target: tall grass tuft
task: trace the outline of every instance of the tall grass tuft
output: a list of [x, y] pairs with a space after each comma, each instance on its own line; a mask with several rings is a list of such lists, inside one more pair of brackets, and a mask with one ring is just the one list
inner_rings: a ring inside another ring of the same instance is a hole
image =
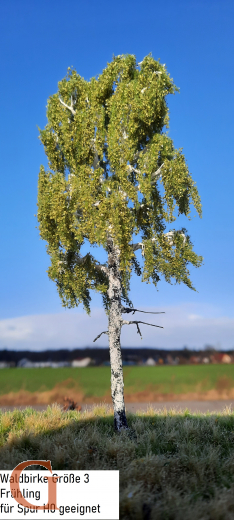
[[149, 408], [147, 412], [127, 413], [129, 431], [115, 432], [113, 428], [113, 412], [110, 406], [101, 404], [90, 411], [81, 412], [73, 411], [64, 412], [57, 406], [48, 407], [45, 412], [37, 412], [31, 408], [21, 411], [0, 413], [0, 469], [12, 470], [18, 463], [28, 459], [47, 459], [51, 460], [53, 470], [71, 470], [120, 469], [120, 519], [125, 520], [233, 520], [234, 516], [234, 413], [229, 407], [219, 414], [192, 414], [187, 411], [174, 410], [157, 412]]

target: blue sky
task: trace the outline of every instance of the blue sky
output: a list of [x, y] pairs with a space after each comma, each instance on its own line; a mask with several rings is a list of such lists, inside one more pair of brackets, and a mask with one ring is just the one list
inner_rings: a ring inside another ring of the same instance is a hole
[[[0, 88], [1, 122], [0, 127], [1, 177], [0, 334], [0, 348], [31, 349], [43, 349], [53, 347], [108, 346], [108, 339], [105, 334], [93, 345], [93, 339], [103, 330], [107, 330], [107, 320], [100, 296], [92, 292], [91, 317], [87, 316], [82, 306], [72, 310], [62, 308], [55, 284], [49, 280], [46, 271], [49, 265], [45, 242], [39, 239], [36, 214], [38, 172], [41, 164], [47, 165], [44, 150], [38, 139], [37, 125], [42, 129], [46, 123], [46, 105], [48, 97], [57, 91], [57, 85], [71, 65], [87, 80], [100, 73], [113, 56], [126, 53], [135, 54], [139, 62], [150, 52], [164, 64], [181, 93], [168, 97], [170, 113], [170, 135], [176, 147], [182, 147], [190, 170], [199, 190], [203, 207], [203, 219], [197, 216], [190, 221], [181, 217], [175, 225], [179, 228], [184, 225], [190, 234], [196, 253], [204, 257], [204, 265], [199, 269], [191, 268], [191, 278], [198, 292], [194, 292], [182, 285], [170, 285], [161, 280], [157, 287], [144, 283], [133, 273], [131, 284], [131, 298], [137, 309], [167, 312], [158, 316], [138, 314], [133, 318], [161, 325], [164, 330], [141, 325], [142, 341], [134, 325], [122, 327], [121, 346], [145, 346], [175, 348], [186, 346], [200, 348], [209, 343], [221, 348], [234, 348], [233, 203], [233, 167], [234, 103], [233, 99], [234, 67], [233, 63], [234, 49], [234, 3], [226, 0], [178, 1], [171, 0], [160, 2], [149, 0], [146, 4], [137, 0], [127, 2], [55, 0], [25, 1], [9, 0], [0, 4], [1, 81]], [[104, 252], [96, 250], [98, 259], [106, 261]], [[196, 214], [192, 208], [191, 217]]]

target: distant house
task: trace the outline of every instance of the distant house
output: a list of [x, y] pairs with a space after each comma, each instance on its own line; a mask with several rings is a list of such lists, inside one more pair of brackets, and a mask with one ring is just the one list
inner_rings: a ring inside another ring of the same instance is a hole
[[20, 359], [17, 365], [20, 368], [31, 368], [33, 367], [33, 363], [27, 358], [24, 358]]
[[169, 354], [166, 356], [167, 363], [171, 365], [174, 364], [174, 360], [172, 356]]
[[71, 366], [71, 363], [63, 361], [59, 362], [51, 362], [50, 365], [52, 368], [56, 368], [67, 367]]
[[145, 365], [146, 364], [148, 366], [155, 366], [156, 364], [155, 360], [151, 357], [149, 357], [146, 361]]
[[70, 366], [70, 363], [66, 362], [54, 362], [50, 361], [42, 362], [44, 361], [37, 362], [33, 362], [27, 359], [28, 358], [24, 358], [19, 361], [17, 366], [23, 368], [58, 368], [66, 366]]
[[26, 358], [22, 358], [18, 363], [18, 365], [16, 366], [23, 368], [44, 368], [52, 366], [50, 362], [33, 362]]
[[222, 361], [223, 354], [219, 352], [215, 352], [212, 357], [213, 357], [213, 363], [221, 363]]
[[85, 367], [89, 366], [92, 362], [92, 359], [89, 357], [88, 357], [81, 359], [77, 359], [73, 360], [71, 365], [73, 366], [71, 367]]
[[0, 369], [6, 368], [10, 366], [9, 363], [5, 362], [0, 362]]
[[224, 363], [228, 364], [233, 362], [233, 358], [229, 355], [224, 353], [216, 352], [211, 356], [211, 359], [212, 363]]
[[232, 360], [230, 356], [231, 355], [225, 354], [222, 356], [222, 363], [224, 363], [228, 364], [232, 362]]
[[48, 368], [52, 366], [53, 364], [50, 362], [29, 362], [31, 363], [31, 367], [34, 368]]
[[194, 355], [190, 357], [190, 363], [193, 364], [197, 364], [201, 363], [201, 357], [199, 356], [194, 356]]

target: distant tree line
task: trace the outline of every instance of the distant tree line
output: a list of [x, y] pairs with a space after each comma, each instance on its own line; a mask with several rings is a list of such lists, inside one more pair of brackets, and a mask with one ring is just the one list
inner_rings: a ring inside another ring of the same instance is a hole
[[[59, 362], [64, 361], [71, 362], [75, 359], [89, 357], [93, 359], [96, 365], [98, 365], [109, 361], [109, 348], [91, 348], [87, 347], [80, 349], [58, 349], [38, 351], [23, 350], [17, 351], [4, 349], [0, 350], [0, 362], [5, 362], [17, 364], [21, 359], [26, 358], [33, 362], [47, 362], [45, 361]], [[165, 362], [170, 355], [173, 359], [179, 358], [180, 362], [188, 363], [192, 356], [200, 356], [204, 357], [208, 351], [211, 352], [211, 347], [207, 350], [199, 350], [183, 348], [183, 349], [172, 350], [156, 348], [155, 349], [147, 347], [143, 348], [124, 348], [123, 346], [122, 351], [123, 362], [132, 362], [137, 363], [150, 357], [156, 360], [161, 359]], [[227, 350], [222, 350], [223, 355], [225, 353], [233, 354], [233, 351]]]

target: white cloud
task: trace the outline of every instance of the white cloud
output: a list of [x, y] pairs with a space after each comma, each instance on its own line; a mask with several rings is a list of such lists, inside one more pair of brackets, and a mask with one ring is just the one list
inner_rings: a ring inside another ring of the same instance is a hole
[[189, 320], [194, 320], [203, 319], [203, 317], [197, 314], [189, 314], [188, 317]]
[[17, 319], [5, 320], [1, 320], [0, 323], [0, 336], [1, 340], [11, 340], [15, 341], [22, 340], [26, 340], [30, 335], [32, 331], [33, 330], [22, 322], [22, 318], [15, 318]]
[[[138, 313], [133, 314], [123, 314], [124, 319], [130, 321], [138, 320], [165, 327], [161, 329], [141, 324], [139, 325], [143, 337], [142, 341], [139, 335], [135, 324], [123, 326], [121, 334], [121, 346], [144, 346], [168, 348], [180, 348], [185, 345], [189, 347], [202, 348], [205, 344], [218, 345], [222, 348], [234, 348], [234, 318], [220, 315], [219, 309], [214, 306], [187, 304], [160, 307], [146, 307], [141, 309], [147, 311], [165, 311], [165, 314], [158, 315]], [[103, 335], [93, 344], [94, 338], [108, 327], [108, 320], [103, 308], [93, 308], [89, 317], [85, 312], [65, 311], [55, 314], [26, 316], [0, 320], [0, 348], [19, 349], [28, 349], [43, 350], [49, 348], [71, 348], [89, 346], [108, 346], [108, 335]]]

